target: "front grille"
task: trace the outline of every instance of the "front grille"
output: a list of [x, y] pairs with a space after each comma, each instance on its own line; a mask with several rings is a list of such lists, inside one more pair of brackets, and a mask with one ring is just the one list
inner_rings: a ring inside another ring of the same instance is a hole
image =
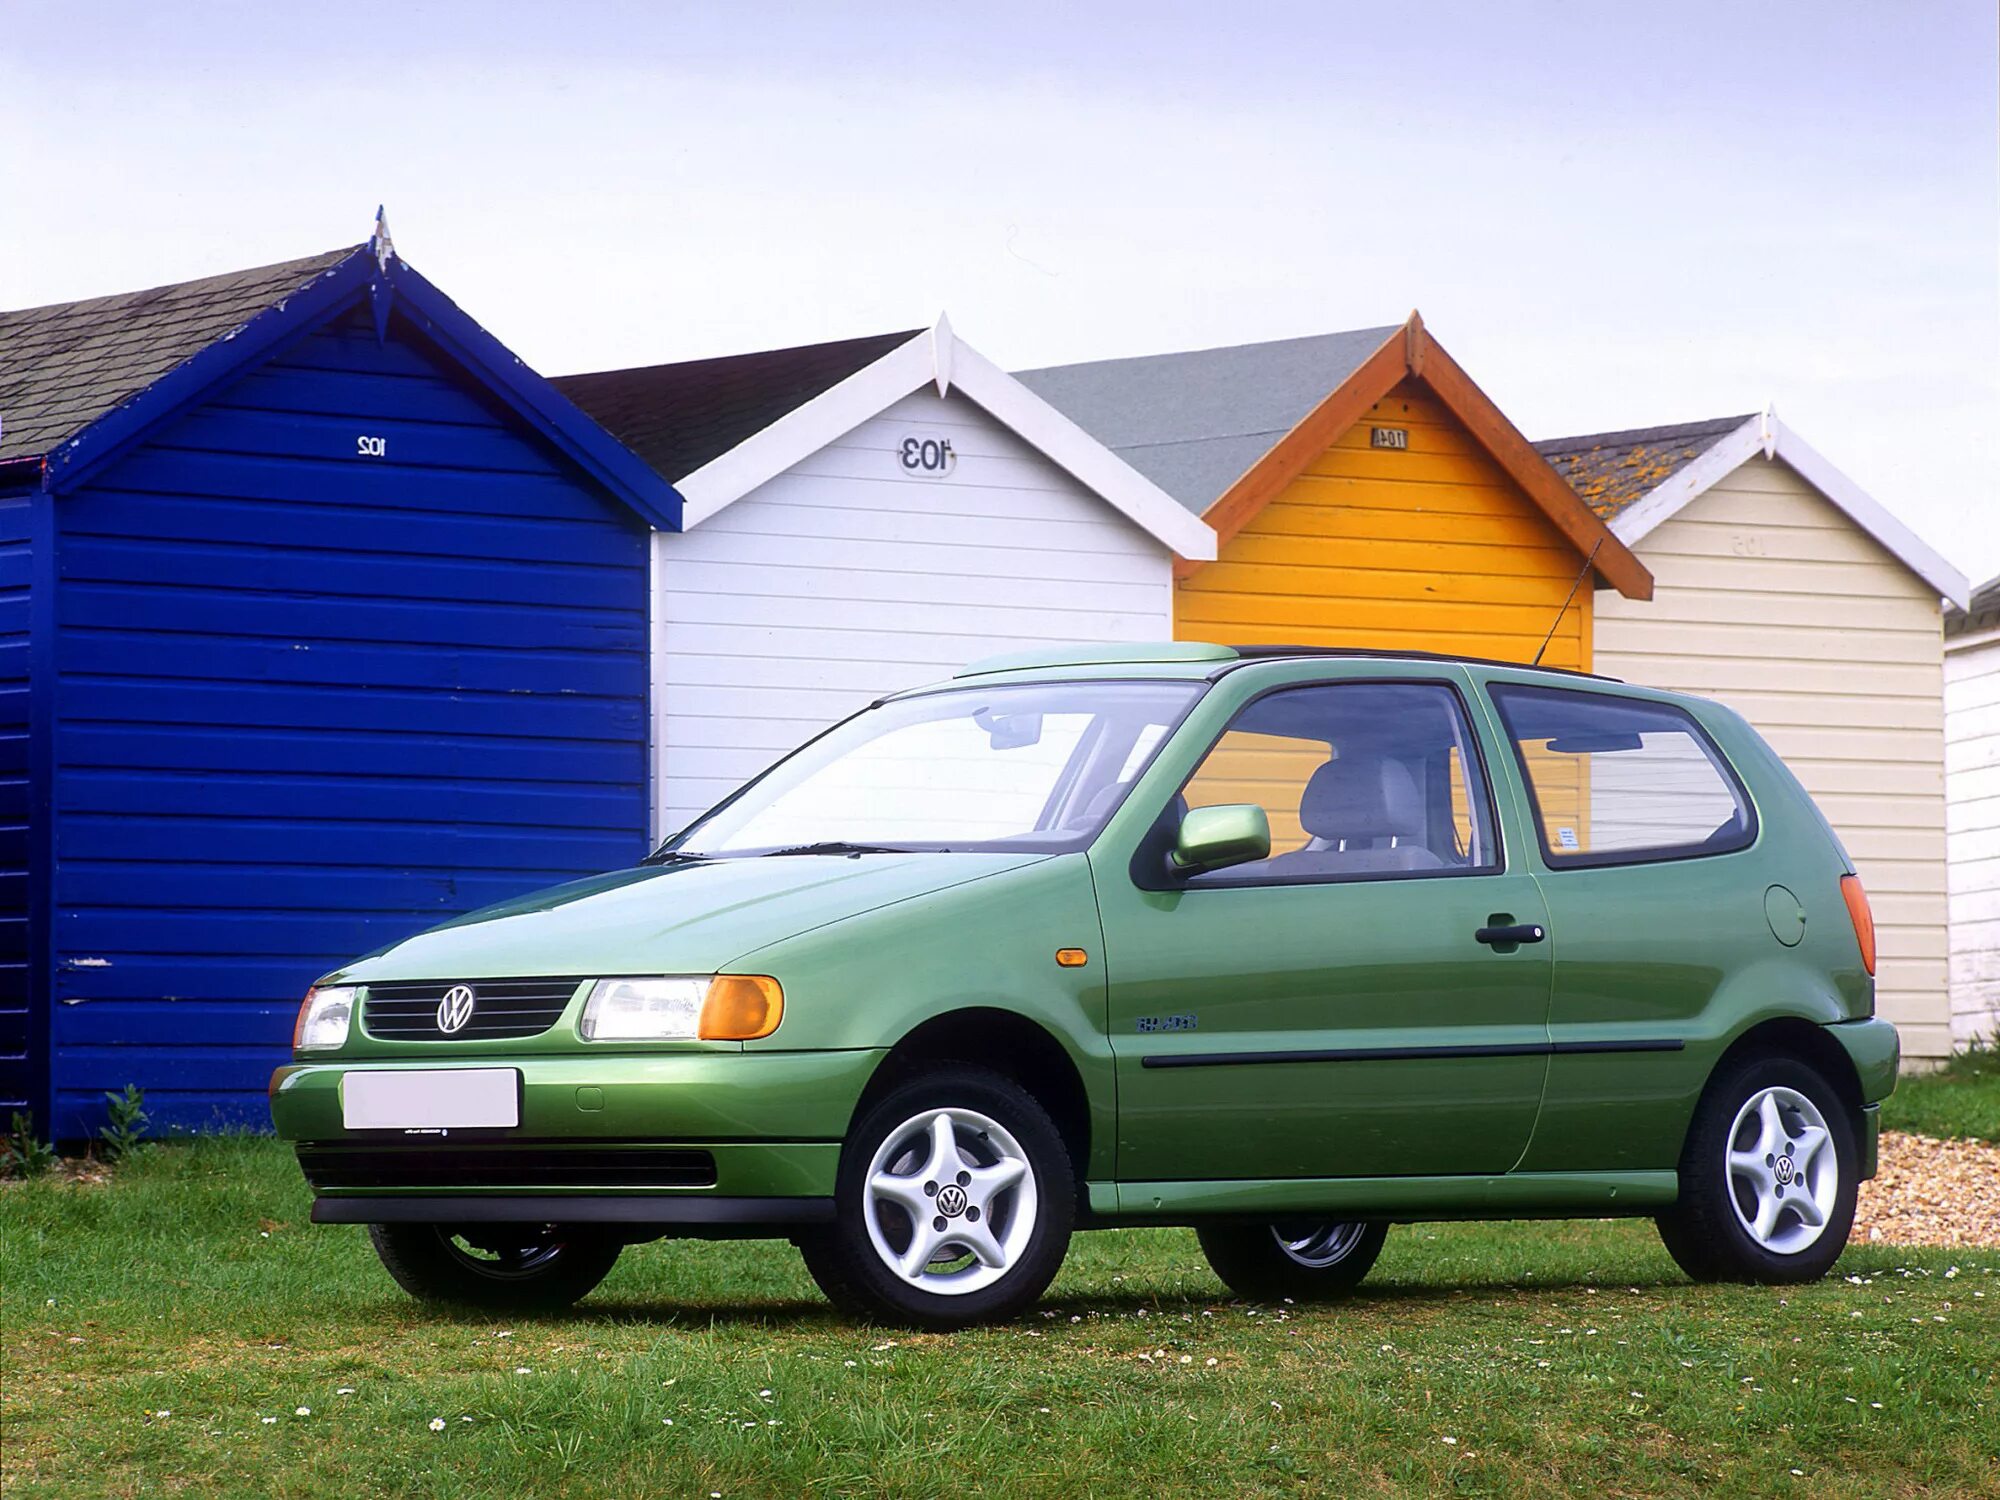
[[[580, 984], [576, 978], [527, 978], [462, 981], [447, 980], [367, 985], [361, 1021], [367, 1034], [383, 1040], [462, 1041], [526, 1038], [544, 1033], [559, 1020]], [[437, 1022], [440, 1004], [447, 992], [462, 982], [471, 988], [475, 996], [471, 1015], [460, 1029], [446, 1033]]]
[[716, 1183], [715, 1161], [709, 1151], [633, 1143], [574, 1147], [545, 1142], [511, 1140], [483, 1145], [440, 1147], [432, 1145], [385, 1146], [372, 1142], [358, 1147], [334, 1142], [298, 1144], [297, 1157], [310, 1185], [316, 1189], [397, 1188], [706, 1187]]

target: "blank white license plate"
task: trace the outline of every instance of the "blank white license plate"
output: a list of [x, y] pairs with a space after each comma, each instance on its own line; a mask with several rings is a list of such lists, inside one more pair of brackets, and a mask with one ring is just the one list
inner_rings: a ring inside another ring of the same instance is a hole
[[443, 1129], [509, 1128], [519, 1125], [520, 1073], [515, 1068], [408, 1071], [349, 1071], [342, 1080], [343, 1124], [348, 1129], [438, 1130]]

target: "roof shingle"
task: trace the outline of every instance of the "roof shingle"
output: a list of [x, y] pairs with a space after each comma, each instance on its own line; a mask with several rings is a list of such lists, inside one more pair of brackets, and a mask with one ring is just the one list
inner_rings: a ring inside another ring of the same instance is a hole
[[1535, 442], [1534, 446], [1600, 518], [1609, 521], [1755, 417], [1741, 415], [1682, 424], [1566, 437]]
[[825, 343], [671, 364], [554, 377], [550, 383], [670, 481], [678, 481], [923, 332], [910, 330]]
[[358, 248], [350, 246], [301, 259], [133, 292], [0, 313], [0, 462], [41, 456], [210, 345], [227, 336], [350, 255]]
[[1401, 328], [1392, 326], [1265, 342], [1018, 371], [1015, 377], [1196, 514], [1202, 513]]

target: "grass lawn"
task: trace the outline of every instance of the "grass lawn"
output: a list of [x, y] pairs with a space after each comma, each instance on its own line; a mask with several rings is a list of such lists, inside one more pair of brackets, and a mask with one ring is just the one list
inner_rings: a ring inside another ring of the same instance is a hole
[[363, 1495], [1154, 1494], [1680, 1494], [1870, 1496], [1917, 1491], [2000, 1494], [2000, 1253], [1854, 1248], [1829, 1281], [1800, 1290], [1694, 1287], [1677, 1274], [1647, 1224], [1401, 1226], [1360, 1298], [1326, 1309], [1232, 1303], [1206, 1269], [1189, 1232], [1140, 1231], [1083, 1235], [1045, 1308], [1015, 1325], [949, 1337], [843, 1323], [817, 1297], [788, 1245], [663, 1243], [637, 1248], [574, 1316], [495, 1322], [422, 1309], [382, 1274], [358, 1229], [308, 1226], [306, 1193], [284, 1148], [266, 1139], [221, 1139], [151, 1148], [104, 1186], [43, 1181], [0, 1189], [0, 1324], [6, 1494], [274, 1493], [340, 1500]]
[[1971, 1138], [2000, 1144], [2000, 1050], [1985, 1048], [1958, 1054], [1946, 1066], [1928, 1074], [1901, 1078], [1882, 1111], [1883, 1128], [1942, 1138]]

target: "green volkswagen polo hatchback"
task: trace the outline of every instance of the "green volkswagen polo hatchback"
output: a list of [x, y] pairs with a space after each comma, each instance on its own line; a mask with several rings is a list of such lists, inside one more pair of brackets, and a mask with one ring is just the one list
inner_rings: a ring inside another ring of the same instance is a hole
[[1652, 1216], [1674, 1258], [1695, 1278], [1792, 1282], [1821, 1276], [1843, 1247], [1899, 1058], [1896, 1030], [1874, 1015], [1872, 919], [1848, 857], [1795, 778], [1739, 716], [1713, 703], [1583, 675], [1417, 655], [1181, 644], [1059, 651], [981, 662], [944, 684], [889, 696], [815, 739], [670, 839], [641, 864], [461, 917], [330, 974], [305, 997], [292, 1062], [272, 1078], [272, 1112], [316, 1192], [315, 1221], [366, 1225], [390, 1274], [415, 1296], [498, 1307], [565, 1305], [596, 1286], [625, 1245], [667, 1236], [790, 1237], [828, 1297], [850, 1312], [944, 1328], [1016, 1313], [1044, 1292], [1076, 1228], [1191, 1224], [1220, 1279], [1246, 1297], [1335, 1295], [1361, 1280], [1395, 1221], [1578, 1215]]

